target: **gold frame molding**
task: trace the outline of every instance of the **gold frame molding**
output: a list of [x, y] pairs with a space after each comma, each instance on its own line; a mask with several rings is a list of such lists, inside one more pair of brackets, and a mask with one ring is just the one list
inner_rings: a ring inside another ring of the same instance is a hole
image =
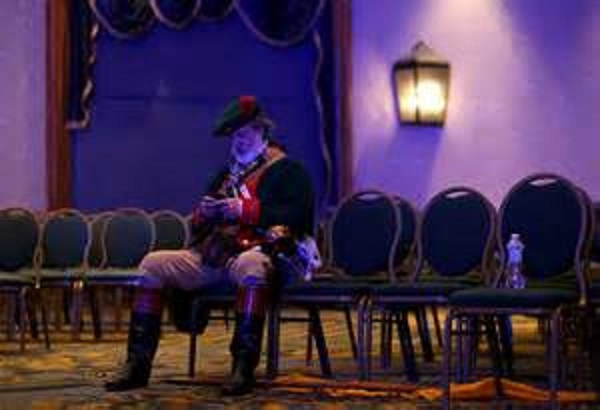
[[70, 136], [66, 126], [67, 95], [69, 72], [69, 30], [68, 25], [70, 9], [68, 0], [54, 0], [46, 2], [46, 144], [47, 206], [49, 210], [71, 207], [71, 191], [72, 177]]
[[338, 128], [338, 137], [340, 161], [340, 196], [344, 198], [351, 194], [354, 188], [353, 173], [353, 146], [351, 101], [352, 89], [352, 12], [351, 5], [353, 0], [332, 0], [333, 11], [334, 45], [336, 64], [337, 83], [339, 97], [338, 106], [339, 123]]

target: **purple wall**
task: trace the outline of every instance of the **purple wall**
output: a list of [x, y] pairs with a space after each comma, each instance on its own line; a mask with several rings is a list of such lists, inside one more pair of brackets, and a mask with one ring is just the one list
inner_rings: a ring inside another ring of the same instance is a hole
[[[354, 185], [356, 189], [376, 187], [401, 195], [420, 204], [445, 187], [456, 184], [465, 184], [480, 190], [494, 202], [499, 203], [512, 184], [529, 173], [547, 171], [560, 173], [582, 186], [596, 199], [600, 199], [600, 101], [600, 2], [596, 0], [516, 0], [494, 1], [442, 0], [379, 0], [375, 2], [356, 0], [353, 4], [353, 79]], [[400, 126], [395, 113], [391, 90], [390, 70], [394, 62], [409, 51], [418, 40], [423, 40], [450, 61], [452, 66], [449, 111], [445, 127], [437, 129]]]
[[46, 208], [44, 127], [45, 97], [44, 83], [45, 63], [44, 47], [45, 39], [45, 25], [44, 2], [40, 0], [11, 0], [0, 2], [0, 86], [2, 90], [0, 94], [0, 207], [15, 206], [24, 206], [36, 209]]

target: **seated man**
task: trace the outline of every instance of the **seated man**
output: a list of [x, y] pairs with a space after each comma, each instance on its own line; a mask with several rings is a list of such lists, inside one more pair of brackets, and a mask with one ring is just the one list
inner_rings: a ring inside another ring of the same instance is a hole
[[165, 291], [171, 289], [198, 290], [227, 278], [237, 285], [235, 312], [235, 329], [230, 347], [233, 362], [231, 378], [223, 388], [223, 394], [236, 395], [251, 392], [254, 382], [254, 371], [259, 362], [265, 316], [274, 278], [273, 262], [261, 241], [270, 228], [284, 226], [297, 240], [312, 233], [314, 213], [314, 194], [310, 178], [301, 164], [288, 158], [284, 150], [271, 139], [272, 122], [264, 113], [253, 97], [239, 97], [226, 107], [214, 131], [215, 135], [231, 137], [231, 159], [212, 182], [194, 212], [192, 229], [194, 238], [192, 247], [184, 250], [151, 252], [142, 260], [140, 268], [146, 273], [136, 288], [130, 323], [126, 362], [121, 372], [104, 386], [110, 391], [120, 391], [147, 386], [151, 371], [152, 361], [158, 346], [162, 311]]

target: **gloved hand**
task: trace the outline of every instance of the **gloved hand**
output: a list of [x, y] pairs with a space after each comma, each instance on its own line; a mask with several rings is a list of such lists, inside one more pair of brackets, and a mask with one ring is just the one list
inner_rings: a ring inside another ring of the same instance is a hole
[[231, 221], [239, 220], [242, 214], [243, 208], [242, 200], [237, 198], [227, 198], [218, 200], [216, 205], [218, 209], [224, 220]]
[[219, 200], [209, 196], [204, 196], [201, 200], [198, 207], [199, 212], [204, 219], [210, 220], [214, 220], [219, 218], [221, 212], [219, 202]]

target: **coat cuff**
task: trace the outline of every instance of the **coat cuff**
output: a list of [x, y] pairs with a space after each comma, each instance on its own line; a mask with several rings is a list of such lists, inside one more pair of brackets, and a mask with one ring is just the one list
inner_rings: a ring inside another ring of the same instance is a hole
[[241, 221], [243, 224], [254, 225], [258, 224], [259, 219], [260, 215], [260, 201], [257, 199], [244, 199], [242, 202], [242, 208]]
[[204, 221], [204, 216], [201, 211], [200, 207], [196, 207], [193, 211], [192, 216], [192, 226], [197, 226], [203, 223]]

